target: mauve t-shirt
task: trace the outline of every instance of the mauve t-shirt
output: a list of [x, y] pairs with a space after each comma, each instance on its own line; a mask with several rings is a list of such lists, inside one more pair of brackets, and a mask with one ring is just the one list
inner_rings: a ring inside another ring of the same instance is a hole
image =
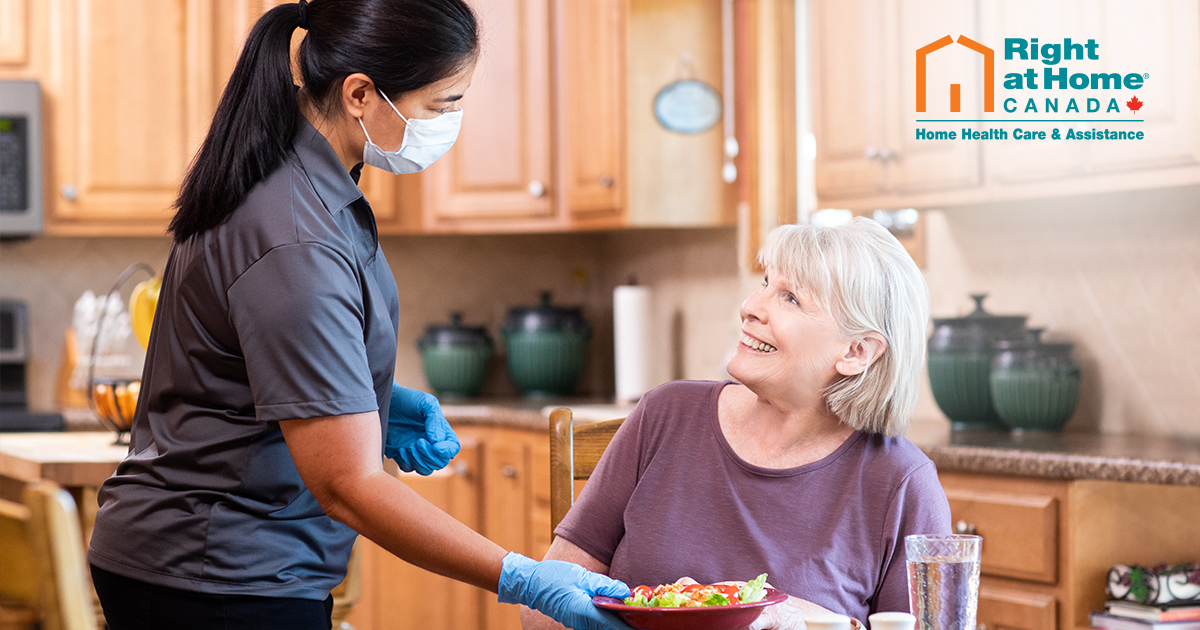
[[616, 434], [574, 506], [554, 532], [610, 567], [610, 575], [631, 585], [668, 583], [686, 575], [702, 583], [750, 579], [766, 571], [769, 583], [791, 595], [861, 620], [876, 611], [909, 611], [903, 537], [909, 534], [950, 534], [950, 511], [933, 463], [907, 439], [855, 432], [828, 457], [796, 468], [772, 469], [752, 465], [735, 454], [721, 431], [717, 414], [719, 393], [728, 382], [679, 381], [663, 385], [646, 394]]

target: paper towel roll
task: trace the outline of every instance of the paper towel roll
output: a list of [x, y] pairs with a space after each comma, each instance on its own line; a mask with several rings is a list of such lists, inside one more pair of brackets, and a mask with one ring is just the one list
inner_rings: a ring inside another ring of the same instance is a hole
[[634, 402], [653, 386], [650, 365], [652, 339], [650, 329], [652, 293], [648, 287], [635, 285], [622, 285], [614, 288], [614, 338], [616, 397], [619, 402]]

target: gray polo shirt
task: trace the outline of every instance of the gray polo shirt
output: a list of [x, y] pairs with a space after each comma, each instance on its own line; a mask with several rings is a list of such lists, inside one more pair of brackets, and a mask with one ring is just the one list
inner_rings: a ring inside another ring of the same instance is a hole
[[304, 119], [283, 164], [256, 186], [223, 224], [172, 246], [151, 334], [129, 454], [99, 491], [99, 508], [88, 559], [101, 569], [149, 583], [197, 592], [323, 599], [343, 578], [356, 532], [326, 516], [300, 478], [280, 430], [278, 421], [375, 411], [386, 421], [397, 348], [398, 290], [379, 243], [371, 209], [327, 141]]

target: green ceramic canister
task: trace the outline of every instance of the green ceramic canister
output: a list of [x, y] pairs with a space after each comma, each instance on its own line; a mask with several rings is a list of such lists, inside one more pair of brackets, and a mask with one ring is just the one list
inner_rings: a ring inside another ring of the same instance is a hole
[[1041, 343], [1037, 329], [1026, 340], [998, 342], [990, 378], [991, 391], [996, 411], [1004, 424], [1013, 429], [1029, 431], [1060, 431], [1073, 413], [1078, 401], [1081, 383], [1081, 366], [1071, 355], [1072, 343]]
[[463, 326], [461, 313], [450, 313], [450, 325], [429, 325], [417, 344], [422, 360], [423, 371], [429, 384], [440, 397], [469, 397], [477, 395], [486, 378], [489, 360], [493, 352], [493, 342], [483, 327]]
[[523, 394], [530, 397], [567, 395], [573, 392], [587, 364], [588, 350], [591, 328], [582, 317], [581, 309], [576, 307], [559, 307], [551, 304], [551, 293], [543, 292], [539, 306], [512, 308], [501, 332], [505, 340], [507, 363], [511, 377]]
[[1002, 341], [1019, 341], [1026, 337], [1025, 324], [1027, 316], [997, 316], [987, 312], [982, 306], [987, 294], [974, 294], [976, 309], [965, 317], [934, 319], [934, 329], [928, 345], [928, 371], [932, 392], [939, 407], [951, 420], [953, 429], [1002, 429], [1003, 425], [995, 410], [991, 393], [991, 368], [995, 353], [995, 343]]

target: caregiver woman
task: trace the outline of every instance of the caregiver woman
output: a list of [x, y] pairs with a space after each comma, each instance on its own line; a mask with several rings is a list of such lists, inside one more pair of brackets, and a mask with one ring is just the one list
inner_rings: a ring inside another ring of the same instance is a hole
[[[446, 465], [460, 447], [435, 398], [394, 384], [398, 322], [398, 288], [378, 243], [372, 210], [355, 185], [363, 162], [396, 173], [413, 173], [428, 166], [454, 144], [463, 112], [456, 104], [471, 80], [479, 48], [477, 20], [463, 0], [321, 0], [276, 6], [259, 20], [248, 37], [199, 153], [186, 176], [170, 228], [174, 237], [148, 350], [129, 454], [103, 488], [88, 558], [109, 628], [330, 628], [331, 590], [343, 579], [352, 545], [359, 533], [419, 567], [497, 592], [501, 602], [525, 604], [575, 628], [628, 628], [592, 607], [592, 594], [627, 595], [626, 585], [565, 562], [538, 562], [506, 551], [434, 507], [381, 468], [385, 454], [406, 469], [427, 474]], [[296, 60], [304, 87], [294, 87], [288, 43], [296, 27], [307, 30]]]

